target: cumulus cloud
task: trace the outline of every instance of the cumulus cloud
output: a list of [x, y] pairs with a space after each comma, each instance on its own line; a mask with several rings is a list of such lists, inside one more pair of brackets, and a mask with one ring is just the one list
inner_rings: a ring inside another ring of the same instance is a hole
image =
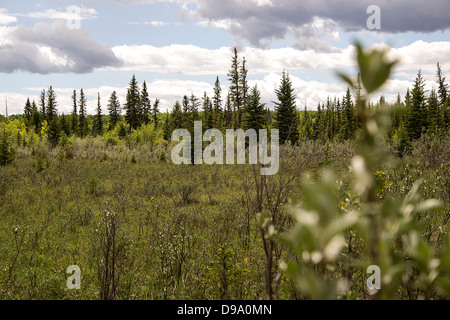
[[[416, 32], [430, 32], [449, 29], [450, 21], [447, 14], [448, 0], [423, 1], [419, 0], [380, 1], [366, 0], [307, 0], [253, 1], [230, 0], [226, 1], [218, 0], [204, 0], [198, 2], [198, 7], [191, 13], [210, 22], [212, 27], [218, 22], [227, 21], [226, 28], [238, 40], [246, 40], [255, 46], [267, 47], [273, 39], [284, 39], [290, 36], [298, 36], [294, 45], [317, 49], [329, 49], [324, 42], [317, 44], [317, 37], [333, 37], [338, 27], [344, 31], [357, 31], [366, 29], [366, 22], [369, 16], [366, 12], [369, 5], [377, 4], [381, 10], [381, 32], [395, 33], [411, 31]], [[324, 26], [329, 30], [326, 34], [320, 33], [324, 30], [317, 26], [317, 21], [325, 21], [328, 25]]]
[[87, 73], [93, 71], [94, 69], [109, 66], [120, 66], [121, 62], [114, 54], [110, 48], [102, 45], [91, 38], [85, 29], [69, 29], [66, 23], [60, 19], [51, 24], [39, 22], [32, 28], [28, 28], [24, 26], [12, 27], [0, 27], [0, 55], [2, 58], [0, 61], [0, 72], [9, 73], [19, 70], [42, 74], [55, 73]]

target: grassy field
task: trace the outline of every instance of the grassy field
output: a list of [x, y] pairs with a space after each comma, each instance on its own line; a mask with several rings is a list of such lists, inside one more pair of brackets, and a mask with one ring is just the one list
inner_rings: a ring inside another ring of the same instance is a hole
[[[255, 174], [256, 167], [248, 165], [173, 165], [170, 160], [170, 147], [142, 145], [128, 146], [122, 142], [114, 146], [108, 145], [103, 138], [74, 139], [70, 150], [60, 147], [52, 149], [42, 142], [31, 147], [17, 148], [15, 164], [0, 168], [0, 299], [263, 299], [268, 298], [293, 299], [305, 297], [296, 289], [294, 281], [278, 267], [281, 260], [293, 258], [285, 242], [267, 238], [258, 226], [258, 212], [265, 212], [279, 233], [289, 230], [294, 222], [285, 205], [292, 199], [302, 200], [302, 180], [306, 172], [316, 181], [326, 167], [334, 167], [338, 175], [340, 199], [345, 199], [350, 180], [349, 166], [356, 147], [351, 143], [326, 143], [307, 141], [297, 147], [283, 146], [280, 151], [280, 171], [276, 176], [266, 177]], [[394, 168], [379, 168], [375, 174], [384, 186], [378, 195], [381, 202], [386, 195], [396, 198], [406, 195], [416, 180], [421, 179], [420, 192], [423, 198], [431, 197], [443, 200], [446, 208], [416, 217], [426, 225], [424, 236], [430, 244], [438, 246], [447, 227], [450, 185], [450, 136], [417, 141], [411, 154], [398, 160]], [[350, 287], [344, 298], [370, 299], [364, 284], [367, 276], [363, 268], [354, 268], [350, 278]], [[69, 265], [78, 265], [81, 270], [81, 290], [69, 290], [66, 285], [67, 277], [66, 270]], [[354, 247], [363, 256], [366, 249], [362, 238], [354, 237]], [[413, 298], [414, 291], [404, 290], [400, 284], [399, 298]], [[343, 269], [333, 274], [348, 278]], [[266, 246], [270, 244], [270, 256]]]

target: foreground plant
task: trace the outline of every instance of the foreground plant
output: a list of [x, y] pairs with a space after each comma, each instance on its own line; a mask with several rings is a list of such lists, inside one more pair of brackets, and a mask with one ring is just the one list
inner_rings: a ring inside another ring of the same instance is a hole
[[[440, 201], [432, 199], [420, 201], [419, 180], [405, 197], [395, 198], [386, 195], [382, 200], [379, 195], [385, 184], [376, 176], [378, 170], [393, 168], [396, 164], [386, 148], [385, 135], [389, 127], [390, 112], [381, 106], [378, 110], [369, 109], [366, 104], [371, 94], [378, 90], [387, 80], [396, 61], [387, 61], [384, 51], [374, 50], [366, 52], [357, 42], [357, 59], [361, 80], [367, 94], [357, 101], [356, 115], [361, 127], [357, 140], [358, 154], [351, 160], [352, 183], [343, 200], [339, 198], [340, 185], [332, 170], [326, 170], [317, 184], [306, 178], [303, 184], [303, 197], [301, 203], [291, 202], [290, 209], [295, 222], [294, 227], [280, 238], [289, 245], [294, 258], [280, 264], [295, 285], [301, 298], [322, 299], [357, 298], [394, 299], [400, 298], [427, 299], [449, 296], [450, 282], [448, 274], [449, 259], [447, 255], [450, 241], [442, 228], [441, 233], [446, 239], [441, 249], [435, 249], [424, 237], [424, 224], [419, 221], [416, 214], [438, 209], [441, 205]], [[341, 78], [354, 88], [352, 78], [341, 74]], [[372, 273], [366, 274], [367, 269], [376, 276], [380, 275], [379, 281], [368, 278]], [[354, 291], [362, 291], [363, 295], [353, 296]]]

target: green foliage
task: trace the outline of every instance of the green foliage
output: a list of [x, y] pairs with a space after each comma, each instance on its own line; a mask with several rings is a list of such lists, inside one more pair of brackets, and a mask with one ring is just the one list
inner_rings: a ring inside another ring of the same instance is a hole
[[0, 165], [3, 166], [10, 164], [14, 161], [15, 155], [15, 151], [12, 147], [9, 141], [8, 135], [5, 129], [4, 129], [1, 137], [0, 144]]

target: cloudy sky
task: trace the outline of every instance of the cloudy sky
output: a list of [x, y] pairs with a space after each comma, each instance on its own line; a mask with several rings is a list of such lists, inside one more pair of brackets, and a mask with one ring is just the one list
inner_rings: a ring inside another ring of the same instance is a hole
[[[436, 61], [441, 63], [444, 74], [450, 79], [450, 25], [448, 0], [301, 0], [86, 0], [54, 0], [48, 1], [28, 0], [0, 1], [0, 113], [5, 114], [5, 100], [7, 96], [9, 113], [21, 113], [27, 97], [37, 100], [41, 90], [52, 85], [56, 92], [60, 112], [71, 113], [71, 92], [83, 88], [88, 96], [88, 111], [93, 114], [97, 101], [97, 91], [101, 95], [104, 112], [111, 92], [116, 90], [123, 104], [127, 86], [134, 73], [140, 85], [146, 79], [152, 100], [160, 98], [162, 110], [171, 109], [176, 100], [192, 93], [200, 97], [205, 93], [212, 95], [212, 87], [218, 75], [225, 93], [228, 86], [227, 76], [233, 47], [238, 47], [240, 57], [245, 56], [249, 70], [250, 85], [258, 84], [264, 102], [271, 106], [283, 68], [289, 72], [296, 90], [298, 107], [314, 109], [329, 96], [342, 96], [346, 88], [335, 75], [336, 70], [355, 73], [352, 45], [357, 38], [367, 46], [391, 46], [390, 56], [402, 59], [392, 78], [382, 91], [389, 100], [404, 94], [420, 67], [427, 80], [427, 90], [435, 86]], [[378, 5], [381, 11], [381, 30], [369, 30], [366, 23], [372, 13], [366, 10], [371, 5]]]

